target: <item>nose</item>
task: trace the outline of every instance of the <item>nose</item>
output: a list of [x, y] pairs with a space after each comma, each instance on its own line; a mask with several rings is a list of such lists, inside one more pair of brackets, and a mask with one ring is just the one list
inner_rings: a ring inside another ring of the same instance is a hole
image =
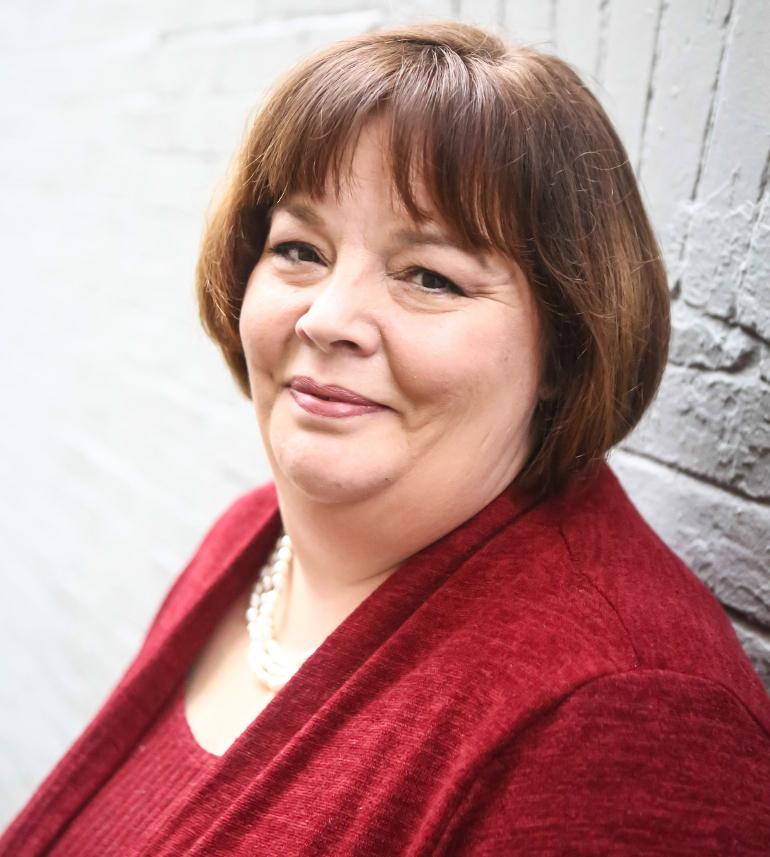
[[380, 342], [380, 332], [376, 317], [376, 272], [352, 266], [338, 266], [324, 281], [313, 288], [309, 306], [296, 323], [295, 332], [302, 341], [327, 353], [337, 350], [345, 350], [364, 356], [375, 354]]

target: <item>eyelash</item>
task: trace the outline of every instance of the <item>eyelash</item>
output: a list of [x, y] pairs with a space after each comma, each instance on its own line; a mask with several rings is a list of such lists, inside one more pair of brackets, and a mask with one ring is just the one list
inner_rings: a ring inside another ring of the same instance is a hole
[[418, 285], [418, 288], [427, 293], [441, 293], [445, 291], [463, 297], [465, 293], [450, 279], [432, 270], [420, 267], [414, 267], [403, 272], [402, 276], [413, 276], [417, 274], [428, 275], [440, 281], [444, 284], [443, 288], [438, 289], [432, 288], [428, 288], [422, 285]]
[[[312, 246], [304, 242], [294, 241], [280, 243], [269, 247], [268, 252], [273, 255], [278, 256], [294, 264], [305, 262], [312, 264], [317, 264], [322, 261], [320, 255]], [[413, 267], [400, 272], [399, 276], [405, 278], [420, 274], [429, 275], [444, 284], [442, 288], [430, 288], [414, 283], [422, 292], [433, 294], [447, 292], [461, 296], [465, 294], [451, 279], [432, 270], [420, 267]], [[317, 261], [289, 259], [289, 255], [292, 250], [306, 250], [316, 256]]]
[[269, 247], [269, 251], [272, 255], [279, 256], [287, 260], [296, 264], [302, 261], [308, 260], [293, 260], [288, 257], [291, 250], [306, 250], [311, 252], [320, 260], [320, 256], [312, 246], [303, 242], [293, 241], [289, 242], [282, 242], [276, 245]]

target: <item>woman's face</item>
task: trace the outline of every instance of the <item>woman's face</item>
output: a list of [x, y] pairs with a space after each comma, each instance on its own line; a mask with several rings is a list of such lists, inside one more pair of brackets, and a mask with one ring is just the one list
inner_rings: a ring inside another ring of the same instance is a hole
[[323, 503], [346, 503], [388, 497], [402, 509], [424, 510], [448, 504], [473, 515], [508, 485], [526, 460], [541, 371], [538, 318], [532, 293], [518, 266], [510, 258], [461, 250], [439, 219], [417, 226], [408, 215], [393, 188], [376, 124], [363, 133], [355, 151], [350, 179], [318, 201], [300, 196], [287, 197], [275, 208], [265, 249], [248, 282], [239, 325], [260, 429], [280, 492], [291, 487]]

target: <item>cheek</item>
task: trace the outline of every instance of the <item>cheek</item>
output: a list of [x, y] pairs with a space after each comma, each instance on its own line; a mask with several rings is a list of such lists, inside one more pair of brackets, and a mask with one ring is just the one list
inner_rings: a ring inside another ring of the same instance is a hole
[[270, 277], [260, 274], [259, 266], [250, 278], [242, 306], [239, 323], [239, 331], [253, 386], [257, 376], [261, 373], [271, 373], [280, 364], [294, 335], [294, 328], [301, 311], [285, 293], [285, 288], [279, 288]]
[[412, 403], [423, 406], [425, 414], [446, 411], [456, 415], [498, 412], [503, 408], [507, 417], [518, 411], [528, 411], [537, 394], [539, 374], [539, 340], [536, 325], [505, 308], [491, 307], [492, 312], [466, 318], [450, 319], [400, 338], [391, 363], [397, 382]]

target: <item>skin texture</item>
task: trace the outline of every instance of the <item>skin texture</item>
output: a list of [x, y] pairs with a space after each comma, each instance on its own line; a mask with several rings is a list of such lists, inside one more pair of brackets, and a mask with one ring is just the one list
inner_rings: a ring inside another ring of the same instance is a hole
[[[322, 200], [292, 197], [276, 205], [265, 250], [249, 280], [239, 323], [259, 427], [278, 490], [282, 519], [295, 548], [291, 585], [279, 610], [277, 641], [289, 654], [318, 646], [402, 561], [475, 515], [511, 482], [528, 457], [532, 416], [542, 387], [540, 333], [535, 302], [523, 274], [511, 258], [461, 249], [437, 216], [425, 224], [414, 224], [395, 193], [383, 151], [381, 129], [374, 123], [363, 132], [355, 149], [351, 171], [337, 195], [331, 186]], [[192, 674], [187, 697], [187, 717], [199, 743], [214, 752], [223, 752], [273, 696], [259, 687], [248, 667], [243, 595], [216, 632]], [[313, 402], [290, 388], [296, 377], [345, 388], [379, 405], [360, 414], [338, 418], [311, 413]], [[434, 209], [423, 191], [421, 203], [429, 212]]]

